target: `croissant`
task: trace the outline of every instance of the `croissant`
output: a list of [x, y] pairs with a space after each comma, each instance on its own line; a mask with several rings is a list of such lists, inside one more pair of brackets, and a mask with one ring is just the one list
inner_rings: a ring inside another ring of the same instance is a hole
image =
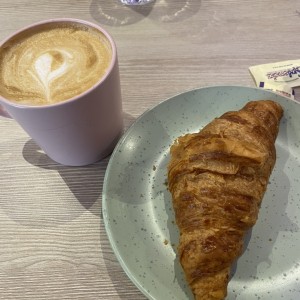
[[171, 157], [168, 167], [168, 187], [171, 193], [176, 222], [180, 232], [178, 251], [178, 256], [186, 277], [187, 282], [197, 300], [211, 300], [224, 299], [227, 294], [227, 288], [231, 266], [241, 254], [243, 247], [243, 241], [246, 231], [256, 223], [261, 202], [267, 187], [268, 181], [276, 160], [275, 141], [278, 133], [280, 120], [283, 114], [283, 108], [277, 103], [271, 100], [249, 101], [241, 110], [227, 112], [204, 127], [200, 132], [186, 135], [179, 137], [171, 147], [170, 151]]

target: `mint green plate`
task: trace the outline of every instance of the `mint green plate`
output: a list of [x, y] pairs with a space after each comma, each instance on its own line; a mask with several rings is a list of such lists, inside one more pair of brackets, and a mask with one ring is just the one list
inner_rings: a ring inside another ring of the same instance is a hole
[[142, 115], [123, 136], [112, 154], [105, 177], [103, 192], [103, 215], [106, 229], [112, 248], [125, 272], [138, 288], [150, 299], [194, 299], [187, 285], [180, 265], [176, 255], [176, 249], [178, 242], [178, 235], [171, 203], [171, 196], [166, 187], [166, 170], [169, 157], [169, 148], [176, 137], [189, 132], [196, 132], [213, 119], [227, 111], [240, 109], [248, 100], [271, 99], [277, 101], [284, 107], [285, 111], [276, 144], [277, 152], [277, 162], [261, 207], [258, 221], [245, 240], [245, 251], [233, 268], [232, 275], [228, 288], [228, 299], [243, 299], [247, 300], [268, 299], [300, 299], [300, 234], [299, 230], [300, 212], [300, 105], [296, 102], [270, 92], [255, 88], [228, 86], [216, 86], [189, 91], [166, 100]]

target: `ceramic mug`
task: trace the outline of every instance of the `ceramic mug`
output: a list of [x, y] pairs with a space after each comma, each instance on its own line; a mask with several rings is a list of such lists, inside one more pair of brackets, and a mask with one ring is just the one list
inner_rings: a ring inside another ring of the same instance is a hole
[[3, 117], [6, 114], [10, 115], [29, 135], [51, 159], [64, 165], [77, 166], [85, 165], [93, 163], [103, 158], [111, 153], [118, 140], [123, 130], [123, 123], [120, 84], [117, 54], [117, 50], [114, 42], [110, 35], [102, 28], [89, 22], [82, 20], [67, 18], [60, 19], [52, 19], [33, 24], [17, 32], [2, 42], [0, 46], [1, 47], [14, 38], [19, 35], [49, 24], [69, 24], [82, 25], [97, 30], [104, 35], [110, 45], [111, 51], [111, 59], [105, 74], [91, 87], [79, 94], [64, 101], [51, 104], [39, 105], [22, 104], [8, 99], [0, 95], [0, 105], [2, 105], [2, 112], [0, 107], [0, 113]]

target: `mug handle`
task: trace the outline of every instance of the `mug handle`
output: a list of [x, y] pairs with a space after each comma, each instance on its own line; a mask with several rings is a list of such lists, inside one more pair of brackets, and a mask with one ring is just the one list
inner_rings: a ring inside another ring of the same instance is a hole
[[3, 107], [3, 105], [2, 107], [0, 103], [0, 116], [8, 118], [11, 118], [12, 120], [12, 118], [8, 113]]

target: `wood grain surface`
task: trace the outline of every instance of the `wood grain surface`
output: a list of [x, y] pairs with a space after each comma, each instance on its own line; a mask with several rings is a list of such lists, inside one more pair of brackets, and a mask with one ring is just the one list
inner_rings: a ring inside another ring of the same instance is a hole
[[[237, 0], [157, 0], [151, 5], [131, 8], [122, 5], [116, 0], [13, 0], [0, 0], [0, 40], [24, 26], [41, 20], [60, 17], [73, 17], [88, 20], [101, 25], [110, 32], [117, 44], [122, 87], [124, 118], [127, 128], [141, 114], [158, 103], [176, 94], [199, 87], [215, 85], [232, 85], [255, 86], [247, 68], [252, 65], [300, 58], [300, 0], [267, 0], [263, 1]], [[101, 209], [103, 179], [109, 158], [87, 167], [67, 167], [56, 164], [43, 154], [33, 141], [13, 120], [0, 116], [0, 299], [8, 300], [33, 299], [86, 299], [146, 299], [128, 278], [120, 266], [110, 246], [104, 227]]]

